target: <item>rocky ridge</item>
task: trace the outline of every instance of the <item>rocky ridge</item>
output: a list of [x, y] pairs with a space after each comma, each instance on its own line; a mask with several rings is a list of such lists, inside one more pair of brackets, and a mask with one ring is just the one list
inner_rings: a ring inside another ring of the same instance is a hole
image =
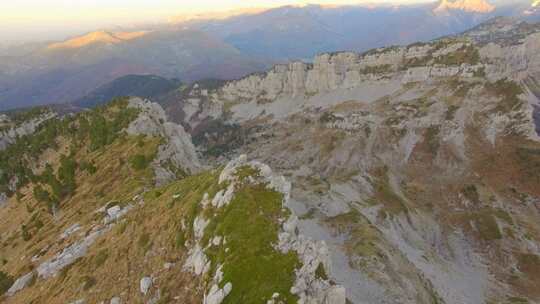
[[171, 122], [167, 122], [167, 117], [162, 107], [158, 104], [147, 101], [137, 98], [131, 98], [129, 106], [141, 111], [138, 118], [132, 122], [126, 130], [128, 134], [135, 135], [146, 135], [164, 138], [165, 143], [159, 147], [158, 156], [152, 161], [157, 185], [163, 185], [183, 175], [197, 173], [201, 168], [195, 148], [191, 140], [191, 136], [185, 132], [182, 126]]
[[[216, 119], [228, 112], [237, 120], [251, 119], [261, 114], [283, 117], [307, 107], [328, 107], [347, 99], [353, 99], [360, 94], [362, 101], [368, 102], [381, 98], [389, 91], [394, 92], [404, 84], [456, 77], [463, 79], [485, 78], [492, 82], [506, 78], [522, 81], [530, 77], [537, 77], [540, 60], [536, 51], [540, 42], [539, 26], [520, 23], [491, 22], [461, 36], [445, 38], [424, 44], [415, 44], [405, 47], [380, 48], [362, 54], [347, 52], [320, 55], [313, 59], [313, 63], [295, 62], [283, 65], [278, 65], [266, 73], [255, 74], [236, 81], [232, 81], [217, 89], [209, 90], [196, 85], [188, 92], [188, 96], [183, 103], [183, 111], [189, 124], [193, 128], [206, 119]], [[518, 37], [518, 33], [525, 33], [522, 39], [511, 45], [501, 44], [510, 37]], [[500, 30], [502, 36], [486, 35]]]
[[[30, 135], [44, 122], [56, 116], [57, 114], [53, 112], [47, 112], [29, 120], [26, 120], [19, 124], [11, 127], [7, 130], [0, 131], [0, 150], [4, 150], [7, 146], [11, 144], [18, 138], [23, 136]], [[9, 120], [7, 122], [9, 125]]]
[[[289, 218], [280, 219], [282, 229], [279, 233], [279, 243], [274, 245], [284, 254], [293, 251], [297, 253], [302, 266], [296, 270], [296, 280], [290, 291], [299, 297], [298, 303], [327, 303], [344, 304], [346, 300], [345, 291], [343, 287], [332, 284], [328, 280], [316, 277], [317, 269], [330, 267], [328, 256], [328, 250], [324, 242], [318, 242], [298, 234], [296, 224], [298, 219], [292, 212]], [[250, 168], [258, 172], [257, 176], [252, 175], [247, 177], [247, 182], [254, 185], [263, 184], [269, 189], [279, 192], [283, 197], [283, 208], [287, 208], [290, 195], [291, 184], [286, 181], [284, 177], [275, 175], [268, 166], [256, 161], [247, 162], [246, 154], [228, 163], [220, 173], [218, 184], [228, 184], [225, 190], [218, 191], [211, 200], [206, 192], [200, 204], [203, 208], [211, 206], [219, 209], [229, 204], [234, 197], [237, 184], [246, 182], [237, 176], [238, 172]], [[195, 244], [191, 246], [190, 253], [183, 268], [199, 276], [205, 275], [211, 269], [211, 262], [205, 254], [205, 250], [212, 246], [226, 246], [227, 239], [220, 236], [215, 236], [206, 248], [202, 248], [201, 241], [205, 233], [206, 228], [212, 220], [200, 215], [193, 221]], [[230, 282], [224, 283], [222, 270], [223, 265], [218, 265], [212, 280], [209, 291], [204, 297], [203, 304], [220, 304], [235, 287]], [[279, 299], [279, 293], [275, 293], [266, 303], [282, 303]]]
[[[127, 104], [136, 114], [124, 130], [128, 132], [100, 150], [77, 156], [97, 162], [95, 177], [76, 168], [76, 180], [82, 184], [72, 200], [60, 203], [59, 225], [51, 218], [24, 210], [37, 205], [29, 189], [22, 192], [20, 205], [11, 197], [7, 208], [0, 209], [2, 245], [9, 257], [32, 250], [40, 254], [20, 260], [36, 266], [30, 270], [11, 258], [2, 269], [17, 276], [8, 303], [26, 303], [39, 296], [61, 303], [80, 301], [172, 302], [217, 304], [238, 303], [493, 303], [538, 302], [539, 266], [540, 143], [537, 120], [539, 103], [538, 57], [534, 50], [539, 41], [536, 26], [497, 20], [456, 37], [448, 37], [424, 44], [380, 49], [362, 54], [342, 53], [321, 55], [311, 64], [300, 62], [277, 66], [269, 72], [215, 86], [197, 84], [185, 89], [177, 103], [185, 113], [182, 123], [197, 138], [239, 139], [214, 157], [204, 153], [215, 148], [210, 141], [199, 141], [200, 161], [189, 135], [178, 125], [166, 122], [166, 111], [154, 103], [133, 99]], [[54, 227], [55, 234], [35, 228], [35, 217]], [[153, 157], [147, 169], [131, 160], [140, 155]], [[109, 224], [111, 228], [85, 245], [85, 239]], [[33, 279], [28, 274], [42, 269], [52, 277]], [[63, 288], [56, 294], [43, 294], [56, 281]], [[128, 204], [134, 195], [142, 193], [145, 204]], [[14, 224], [29, 217], [23, 230], [14, 230]], [[42, 238], [35, 246], [24, 239]], [[100, 188], [102, 196], [92, 194]]]
[[[538, 25], [498, 19], [455, 37], [448, 37], [424, 44], [377, 49], [363, 54], [350, 53], [322, 54], [311, 63], [296, 62], [277, 66], [266, 73], [257, 74], [213, 88], [196, 85], [187, 90], [185, 99], [178, 101], [186, 113], [184, 124], [192, 130], [214, 138], [221, 136], [242, 137], [229, 153], [245, 153], [270, 165], [281, 174], [290, 176], [293, 184], [292, 205], [299, 217], [297, 226], [300, 232], [313, 238], [326, 241], [332, 266], [329, 275], [347, 289], [347, 299], [354, 303], [428, 303], [432, 302], [457, 303], [467, 302], [480, 303], [512, 294], [516, 297], [536, 299], [537, 295], [527, 287], [538, 279], [523, 263], [523, 256], [537, 256], [537, 247], [515, 223], [533, 221], [539, 194], [534, 185], [537, 176], [526, 167], [536, 166], [539, 134], [537, 128], [539, 59], [536, 50], [540, 41]], [[210, 119], [239, 128], [244, 133], [232, 134], [204, 128]], [[514, 270], [499, 262], [511, 259], [520, 272], [518, 281], [507, 281], [507, 275]], [[515, 171], [514, 180], [501, 179], [498, 170]], [[520, 194], [516, 197], [508, 189], [508, 184]], [[498, 169], [490, 167], [493, 162], [497, 163]], [[509, 230], [521, 231], [518, 236]], [[531, 232], [538, 228], [532, 223]]]

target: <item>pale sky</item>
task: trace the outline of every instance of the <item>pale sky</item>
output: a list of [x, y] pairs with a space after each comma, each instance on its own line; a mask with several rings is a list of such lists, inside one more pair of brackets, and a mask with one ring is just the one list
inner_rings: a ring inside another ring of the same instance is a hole
[[396, 3], [429, 2], [430, 0], [290, 0], [151, 0], [0, 0], [0, 41], [57, 39], [98, 28], [130, 25], [151, 22], [162, 22], [171, 17], [188, 14], [199, 14], [205, 12], [226, 11], [254, 7], [274, 7], [291, 4], [298, 5], [310, 3], [325, 4], [339, 4], [380, 3], [389, 2]]

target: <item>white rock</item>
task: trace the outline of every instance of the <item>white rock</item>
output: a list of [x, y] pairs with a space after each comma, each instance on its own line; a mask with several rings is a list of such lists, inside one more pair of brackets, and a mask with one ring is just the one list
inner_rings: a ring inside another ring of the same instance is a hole
[[78, 258], [83, 257], [86, 253], [88, 249], [95, 241], [98, 237], [109, 229], [108, 227], [104, 228], [95, 230], [83, 239], [77, 242], [66, 248], [60, 253], [55, 256], [49, 260], [39, 265], [36, 270], [39, 276], [43, 278], [47, 278], [55, 276], [60, 270], [76, 261]]
[[208, 226], [209, 222], [209, 220], [203, 219], [205, 218], [201, 215], [200, 215], [196, 217], [193, 224], [194, 234], [196, 240], [201, 240], [204, 235], [204, 231], [207, 226]]
[[184, 269], [192, 272], [197, 275], [200, 275], [205, 273], [209, 270], [210, 266], [210, 262], [204, 253], [202, 248], [201, 248], [200, 244], [196, 243], [194, 248], [190, 249], [189, 255], [184, 265]]
[[13, 296], [14, 294], [28, 286], [30, 282], [34, 279], [35, 274], [31, 272], [17, 279], [13, 284], [8, 290], [6, 293], [9, 296]]
[[168, 262], [164, 264], [164, 269], [168, 270], [172, 268], [175, 264], [174, 263], [170, 263]]
[[151, 277], [143, 277], [140, 281], [140, 292], [145, 295], [148, 293], [152, 285], [153, 281]]
[[10, 145], [14, 143], [17, 138], [34, 133], [41, 124], [46, 121], [52, 118], [56, 117], [57, 114], [52, 112], [48, 112], [40, 116], [25, 122], [18, 126], [10, 129], [6, 131], [0, 133], [0, 150], [4, 150]]
[[162, 145], [158, 148], [158, 154], [156, 159], [152, 164], [156, 178], [156, 184], [161, 185], [175, 178], [175, 174], [165, 167], [160, 166], [163, 163], [171, 163], [176, 167], [181, 169], [189, 173], [197, 173], [201, 167], [196, 151], [190, 136], [181, 125], [173, 123], [167, 121], [167, 117], [165, 112], [159, 104], [143, 100], [139, 98], [131, 98], [129, 102], [130, 107], [136, 108], [140, 110], [138, 118], [133, 121], [126, 130], [128, 134], [137, 135], [141, 134], [153, 136], [158, 136], [165, 139], [166, 143]]
[[60, 239], [64, 239], [68, 238], [68, 237], [81, 229], [81, 228], [80, 224], [76, 223], [69, 227], [60, 235]]
[[224, 289], [219, 289], [219, 287], [218, 286], [214, 284], [211, 288], [208, 294], [207, 296], [206, 294], [203, 300], [203, 304], [220, 304], [225, 298], [232, 290], [232, 285], [229, 281], [228, 284], [227, 282], [223, 288]]
[[121, 300], [120, 297], [116, 296], [116, 297], [111, 298], [110, 303], [111, 304], [121, 304]]
[[6, 194], [4, 193], [0, 193], [0, 208], [6, 205], [8, 200], [8, 198]]
[[221, 244], [222, 238], [221, 236], [215, 236], [212, 240], [212, 244], [215, 246], [219, 246]]
[[107, 208], [107, 213], [109, 217], [114, 218], [118, 215], [121, 210], [121, 207], [117, 205], [112, 207], [108, 209]]

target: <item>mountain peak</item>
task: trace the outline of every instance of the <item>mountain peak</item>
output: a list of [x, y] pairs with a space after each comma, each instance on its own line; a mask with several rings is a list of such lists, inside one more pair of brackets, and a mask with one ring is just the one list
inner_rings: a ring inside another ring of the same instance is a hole
[[489, 13], [493, 11], [495, 7], [484, 0], [441, 0], [439, 6], [433, 11], [436, 13], [444, 12], [450, 10], [460, 10], [468, 12], [481, 13]]
[[148, 33], [147, 31], [129, 32], [111, 32], [101, 30], [103, 31], [96, 31], [61, 42], [52, 44], [48, 46], [48, 49], [76, 48], [84, 47], [85, 46], [96, 43], [101, 43], [116, 44], [121, 42], [130, 40], [138, 38], [143, 36]]

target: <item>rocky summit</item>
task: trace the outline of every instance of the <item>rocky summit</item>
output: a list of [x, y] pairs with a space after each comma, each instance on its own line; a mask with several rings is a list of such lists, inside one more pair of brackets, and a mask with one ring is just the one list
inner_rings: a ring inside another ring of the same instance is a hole
[[[0, 302], [5, 303], [258, 303], [273, 304], [420, 303], [473, 304], [540, 303], [540, 52], [540, 24], [496, 17], [461, 34], [403, 46], [382, 47], [362, 53], [349, 52], [323, 53], [313, 59], [277, 65], [267, 71], [228, 81], [200, 81], [183, 85], [155, 98], [123, 97], [84, 112], [58, 113], [47, 107], [0, 116]], [[482, 1], [442, 1], [446, 9], [489, 11], [491, 6]]]

